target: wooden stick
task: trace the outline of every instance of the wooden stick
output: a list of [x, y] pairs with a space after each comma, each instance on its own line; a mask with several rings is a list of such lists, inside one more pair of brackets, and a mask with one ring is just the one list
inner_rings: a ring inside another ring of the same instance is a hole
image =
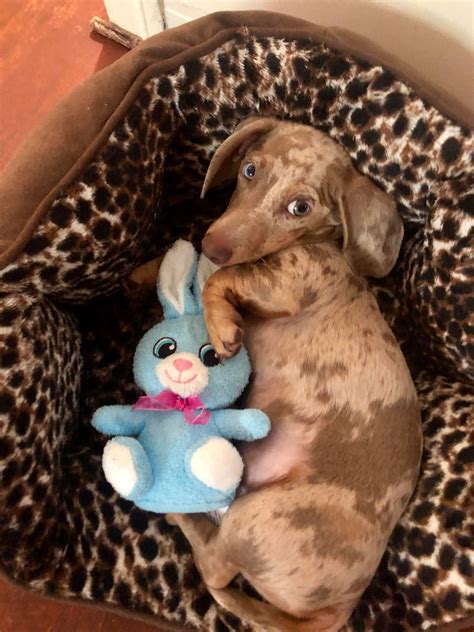
[[92, 30], [102, 36], [117, 42], [127, 48], [132, 49], [138, 45], [142, 41], [141, 37], [130, 32], [120, 27], [114, 23], [96, 16], [94, 16], [91, 21], [91, 26]]

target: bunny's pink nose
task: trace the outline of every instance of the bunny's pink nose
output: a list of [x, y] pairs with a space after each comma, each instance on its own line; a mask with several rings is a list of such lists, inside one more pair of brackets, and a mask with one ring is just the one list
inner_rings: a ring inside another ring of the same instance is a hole
[[188, 369], [192, 368], [193, 364], [193, 363], [185, 359], [182, 359], [178, 358], [173, 361], [174, 366], [180, 373], [185, 371]]

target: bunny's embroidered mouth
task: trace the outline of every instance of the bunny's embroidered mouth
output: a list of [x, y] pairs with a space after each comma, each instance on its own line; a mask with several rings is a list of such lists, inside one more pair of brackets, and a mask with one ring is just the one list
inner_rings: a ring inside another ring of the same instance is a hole
[[188, 384], [195, 380], [197, 376], [197, 374], [194, 374], [194, 376], [187, 380], [176, 380], [172, 378], [167, 370], [165, 370], [165, 374], [170, 381], [177, 384]]

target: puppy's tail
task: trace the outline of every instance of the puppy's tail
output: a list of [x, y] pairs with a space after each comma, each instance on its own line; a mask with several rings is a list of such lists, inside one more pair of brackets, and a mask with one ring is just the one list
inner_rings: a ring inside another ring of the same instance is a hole
[[318, 611], [312, 619], [299, 619], [283, 612], [274, 606], [257, 600], [231, 588], [216, 589], [208, 587], [207, 588], [219, 605], [245, 621], [260, 626], [266, 630], [285, 632], [334, 632], [339, 629], [349, 615], [351, 611], [341, 620], [340, 613], [331, 608], [325, 608]]

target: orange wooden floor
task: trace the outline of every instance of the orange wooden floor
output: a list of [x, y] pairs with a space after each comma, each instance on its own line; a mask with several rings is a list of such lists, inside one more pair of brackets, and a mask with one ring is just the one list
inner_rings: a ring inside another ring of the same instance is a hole
[[0, 632], [159, 632], [156, 627], [97, 609], [52, 601], [11, 586], [0, 581]]
[[85, 79], [122, 55], [126, 50], [118, 44], [90, 35], [89, 21], [94, 15], [105, 16], [102, 0], [0, 0], [0, 169], [4, 166], [25, 136], [59, 100]]
[[[95, 15], [106, 17], [101, 0], [0, 0], [0, 169], [5, 165], [25, 136], [58, 101], [82, 81], [126, 52], [121, 46], [89, 35], [89, 19]], [[9, 585], [0, 580], [0, 632], [156, 632], [156, 627], [90, 608], [51, 601]]]

